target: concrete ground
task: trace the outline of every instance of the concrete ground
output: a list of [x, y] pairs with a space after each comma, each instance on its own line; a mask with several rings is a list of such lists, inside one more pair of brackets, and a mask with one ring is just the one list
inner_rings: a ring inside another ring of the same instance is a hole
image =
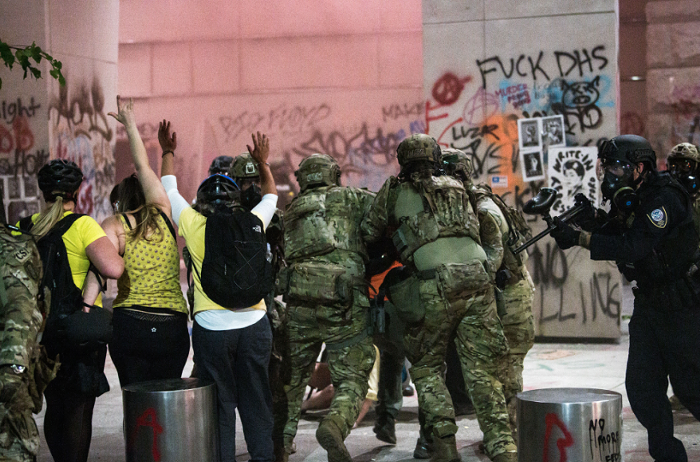
[[[525, 360], [524, 382], [526, 389], [560, 387], [602, 388], [623, 394], [623, 417], [622, 460], [626, 462], [645, 462], [652, 461], [647, 452], [646, 432], [631, 412], [625, 391], [624, 378], [629, 338], [624, 334], [618, 344], [563, 344], [537, 343]], [[345, 440], [355, 462], [410, 461], [418, 434], [417, 401], [415, 396], [406, 398], [396, 427], [398, 442], [396, 446], [387, 445], [376, 439], [372, 430], [374, 414], [371, 410], [360, 426]], [[125, 453], [122, 432], [122, 399], [116, 372], [108, 356], [106, 372], [112, 390], [97, 400], [93, 422], [93, 437], [89, 460], [110, 462], [125, 461]], [[301, 421], [296, 441], [298, 451], [290, 457], [290, 462], [314, 462], [327, 460], [325, 451], [315, 441], [315, 430], [324, 412], [308, 413]], [[459, 452], [464, 462], [485, 461], [489, 459], [477, 449], [482, 437], [475, 416], [458, 417], [459, 430], [457, 437]], [[690, 461], [700, 461], [700, 424], [686, 411], [676, 411], [674, 417], [676, 434], [685, 444]], [[42, 436], [39, 461], [52, 461], [43, 436], [43, 412], [36, 417]], [[242, 432], [239, 425], [237, 456], [239, 461], [248, 460]], [[192, 368], [191, 360], [184, 371], [187, 376]]]

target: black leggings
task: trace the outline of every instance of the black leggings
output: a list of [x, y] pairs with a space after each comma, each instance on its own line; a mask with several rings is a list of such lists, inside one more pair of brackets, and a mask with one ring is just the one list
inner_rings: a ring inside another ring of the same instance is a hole
[[92, 418], [96, 397], [77, 392], [65, 391], [49, 385], [45, 390], [46, 408], [44, 423], [44, 432], [48, 447], [55, 462], [87, 462], [92, 432]]
[[151, 380], [180, 378], [189, 354], [190, 340], [187, 324], [187, 316], [182, 313], [171, 316], [156, 315], [116, 307], [113, 313], [113, 338], [109, 345], [109, 352], [118, 373], [121, 387], [134, 383]]

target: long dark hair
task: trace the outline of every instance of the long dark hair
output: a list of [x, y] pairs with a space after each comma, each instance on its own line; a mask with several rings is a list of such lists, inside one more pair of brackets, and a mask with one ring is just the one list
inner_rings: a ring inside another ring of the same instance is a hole
[[143, 188], [135, 174], [132, 174], [117, 185], [116, 196], [116, 213], [129, 213], [133, 215], [136, 221], [136, 226], [130, 232], [133, 238], [137, 240], [142, 238], [147, 239], [145, 236], [148, 231], [155, 233], [162, 234], [157, 218], [160, 212], [158, 208], [153, 204], [146, 203], [146, 200]]

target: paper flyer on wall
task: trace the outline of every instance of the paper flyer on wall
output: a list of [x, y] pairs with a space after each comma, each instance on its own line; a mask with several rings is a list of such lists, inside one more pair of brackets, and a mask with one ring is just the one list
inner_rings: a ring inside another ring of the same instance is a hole
[[563, 147], [561, 148], [550, 148], [548, 152], [548, 168], [549, 186], [557, 191], [557, 198], [551, 209], [554, 214], [560, 214], [574, 205], [575, 194], [582, 193], [595, 205], [598, 201], [598, 178], [596, 174], [597, 147]]

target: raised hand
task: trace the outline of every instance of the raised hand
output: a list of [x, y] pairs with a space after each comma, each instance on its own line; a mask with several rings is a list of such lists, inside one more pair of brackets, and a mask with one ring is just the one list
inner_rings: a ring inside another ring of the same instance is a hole
[[264, 134], [257, 132], [257, 134], [252, 134], [253, 148], [248, 145], [247, 144], [247, 148], [253, 159], [259, 164], [267, 164], [267, 160], [269, 156], [269, 138]]
[[121, 123], [126, 127], [135, 127], [136, 124], [133, 109], [133, 101], [131, 98], [123, 104], [119, 95], [117, 95], [117, 113], [109, 112], [108, 115], [111, 116]]
[[170, 133], [170, 121], [164, 120], [159, 123], [158, 138], [161, 147], [163, 152], [174, 152], [177, 146], [176, 132], [172, 132], [172, 136]]

